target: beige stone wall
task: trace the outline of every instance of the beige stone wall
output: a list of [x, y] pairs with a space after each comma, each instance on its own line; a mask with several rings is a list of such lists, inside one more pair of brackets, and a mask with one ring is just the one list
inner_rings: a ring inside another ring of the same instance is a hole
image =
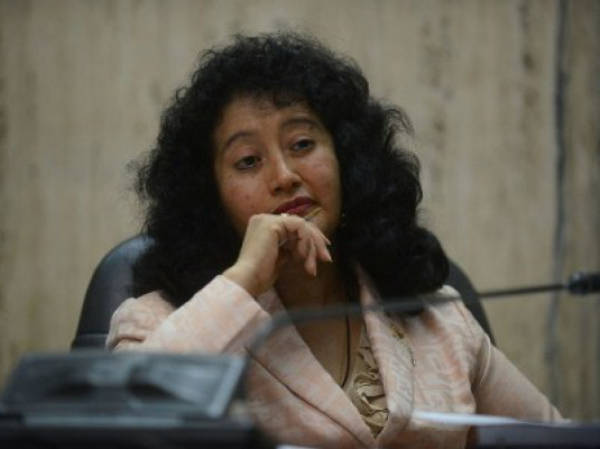
[[[286, 27], [310, 31], [335, 48], [355, 58], [368, 76], [374, 93], [406, 108], [418, 130], [416, 149], [422, 162], [425, 194], [423, 219], [441, 238], [450, 255], [463, 266], [479, 289], [548, 282], [578, 269], [600, 269], [600, 138], [598, 127], [600, 120], [600, 3], [595, 1], [319, 1], [135, 1], [131, 0], [61, 1], [0, 0], [0, 383], [21, 354], [28, 351], [66, 350], [72, 339], [85, 288], [96, 263], [112, 245], [138, 231], [139, 220], [125, 165], [151, 146], [156, 134], [159, 114], [175, 88], [186, 80], [201, 49], [222, 42], [234, 32], [254, 32]], [[564, 414], [578, 418], [600, 417], [599, 367], [600, 351], [600, 299], [542, 296], [493, 302], [486, 306], [500, 347], [541, 389], [555, 396]], [[558, 90], [558, 70], [565, 76]]]

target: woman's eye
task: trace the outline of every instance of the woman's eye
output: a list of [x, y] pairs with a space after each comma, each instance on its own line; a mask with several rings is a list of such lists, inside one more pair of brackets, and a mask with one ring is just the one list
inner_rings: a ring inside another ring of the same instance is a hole
[[299, 152], [301, 151], [308, 150], [314, 147], [314, 141], [310, 139], [301, 139], [297, 141], [292, 145], [292, 150], [295, 151]]
[[239, 160], [234, 164], [237, 169], [242, 170], [249, 169], [254, 167], [258, 164], [260, 160], [259, 157], [255, 156], [246, 156]]

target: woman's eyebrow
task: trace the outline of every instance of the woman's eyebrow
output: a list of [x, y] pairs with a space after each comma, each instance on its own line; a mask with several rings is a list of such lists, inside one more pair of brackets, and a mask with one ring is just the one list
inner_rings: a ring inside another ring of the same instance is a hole
[[236, 132], [229, 137], [224, 144], [220, 150], [224, 153], [236, 140], [248, 137], [250, 137], [254, 134], [252, 131], [248, 130], [241, 130], [237, 132]]
[[284, 121], [281, 126], [282, 129], [289, 128], [298, 125], [307, 125], [310, 127], [314, 127], [318, 129], [322, 129], [322, 127], [318, 121], [309, 117], [303, 117], [293, 117], [289, 119]]
[[[299, 125], [305, 125], [316, 128], [320, 130], [322, 129], [322, 125], [316, 120], [308, 117], [293, 117], [286, 120], [281, 124], [281, 129], [290, 128]], [[240, 130], [228, 137], [221, 149], [224, 154], [227, 150], [236, 140], [251, 137], [254, 133], [255, 135], [254, 131], [248, 130]]]

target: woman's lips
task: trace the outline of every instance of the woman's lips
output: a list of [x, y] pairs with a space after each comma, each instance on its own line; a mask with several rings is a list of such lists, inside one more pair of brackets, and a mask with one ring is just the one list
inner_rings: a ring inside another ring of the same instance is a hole
[[272, 212], [275, 214], [279, 214], [284, 213], [298, 215], [304, 215], [308, 210], [312, 208], [315, 204], [313, 200], [307, 197], [301, 197], [288, 202], [281, 205]]
[[312, 210], [314, 206], [312, 203], [308, 203], [286, 210], [285, 213], [292, 215], [304, 216], [305, 215], [311, 210]]

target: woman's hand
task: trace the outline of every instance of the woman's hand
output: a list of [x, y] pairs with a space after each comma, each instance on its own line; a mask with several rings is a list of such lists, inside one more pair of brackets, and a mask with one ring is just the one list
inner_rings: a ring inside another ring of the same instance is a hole
[[276, 281], [281, 267], [291, 259], [302, 262], [307, 273], [313, 276], [317, 275], [317, 264], [319, 260], [329, 262], [333, 261], [327, 247], [330, 243], [317, 226], [299, 216], [283, 214], [279, 215], [267, 214], [259, 214], [251, 217], [248, 223], [239, 256], [235, 264], [224, 272], [224, 276], [237, 283], [255, 297], [269, 289]]

